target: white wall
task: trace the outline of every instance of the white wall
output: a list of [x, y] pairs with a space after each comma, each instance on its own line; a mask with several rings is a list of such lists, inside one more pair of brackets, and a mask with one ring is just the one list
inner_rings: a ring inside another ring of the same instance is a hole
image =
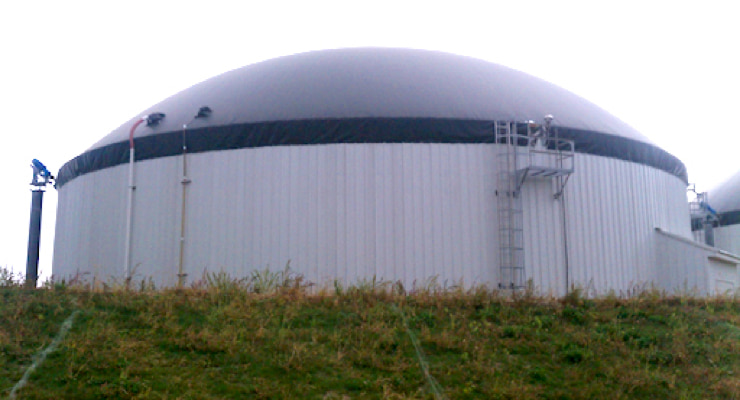
[[[366, 278], [401, 280], [408, 286], [436, 276], [440, 283], [496, 284], [498, 277], [496, 234], [495, 145], [467, 144], [338, 144], [243, 149], [188, 155], [191, 182], [188, 192], [185, 268], [191, 281], [200, 277], [203, 270], [222, 270], [241, 277], [257, 268], [281, 269], [290, 259], [292, 268], [314, 282], [326, 283], [335, 277], [347, 283]], [[654, 227], [691, 239], [684, 183], [672, 175], [646, 166], [609, 158], [576, 154], [576, 171], [567, 185], [565, 197], [570, 282], [586, 286], [601, 294], [609, 288], [619, 289], [657, 278]], [[122, 275], [127, 166], [123, 165], [78, 177], [60, 189], [53, 274], [65, 277], [77, 270], [98, 274], [102, 278]], [[176, 282], [180, 217], [180, 180], [181, 156], [138, 162], [132, 261], [137, 267], [138, 277], [153, 276], [159, 284], [172, 285]], [[553, 199], [551, 181], [529, 181], [523, 189], [527, 274], [542, 291], [562, 295], [566, 290], [561, 200]]]
[[730, 294], [734, 294], [738, 287], [739, 282], [738, 275], [738, 268], [737, 264], [730, 263], [720, 259], [710, 257], [708, 260], [710, 281], [709, 284], [709, 293], [723, 295]]
[[656, 229], [656, 255], [659, 278], [655, 280], [657, 286], [669, 291], [684, 291], [689, 292], [696, 287], [698, 294], [725, 294], [733, 292], [740, 284], [740, 275], [738, 275], [738, 266], [740, 259], [736, 256], [722, 251], [717, 248], [705, 245], [683, 237]]
[[715, 237], [715, 246], [731, 253], [736, 254], [740, 254], [740, 225], [730, 225], [728, 226], [719, 227], [714, 229]]
[[704, 294], [708, 294], [711, 280], [708, 265], [708, 257], [716, 253], [711, 248], [693, 241], [674, 236], [661, 231], [656, 231], [654, 237], [656, 245], [655, 249], [657, 270], [653, 282], [656, 287], [672, 292], [678, 292]]

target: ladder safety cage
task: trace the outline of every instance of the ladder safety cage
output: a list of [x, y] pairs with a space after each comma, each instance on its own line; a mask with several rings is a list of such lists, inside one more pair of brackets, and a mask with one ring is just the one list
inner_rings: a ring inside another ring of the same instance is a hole
[[528, 177], [555, 178], [562, 178], [555, 181], [557, 185], [554, 195], [556, 199], [561, 196], [570, 176], [574, 171], [574, 140], [562, 139], [557, 136], [557, 130], [550, 127], [548, 123], [540, 126], [529, 120], [526, 125], [526, 134], [516, 140], [521, 143], [525, 143], [525, 149], [526, 159], [517, 170], [517, 183], [519, 190]]
[[552, 116], [547, 115], [544, 124], [537, 124], [532, 121], [521, 122], [507, 121], [494, 121], [494, 138], [498, 147], [496, 171], [497, 177], [496, 193], [497, 203], [499, 258], [499, 288], [512, 290], [524, 288], [526, 282], [524, 248], [524, 229], [522, 195], [522, 187], [529, 178], [552, 179], [555, 187], [554, 199], [560, 198], [570, 176], [574, 170], [574, 141], [559, 138], [555, 129], [550, 126]]

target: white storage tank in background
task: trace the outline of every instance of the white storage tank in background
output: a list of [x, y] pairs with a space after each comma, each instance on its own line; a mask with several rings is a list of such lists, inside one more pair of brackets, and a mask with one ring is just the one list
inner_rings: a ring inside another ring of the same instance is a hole
[[[591, 103], [563, 89], [523, 73], [478, 59], [430, 51], [373, 48], [320, 51], [278, 58], [231, 71], [191, 87], [146, 110], [142, 115], [165, 114], [160, 122], [133, 127], [140, 117], [130, 120], [61, 168], [58, 178], [59, 197], [53, 270], [57, 279], [79, 274], [104, 280], [133, 274], [133, 279], [151, 278], [159, 285], [189, 284], [207, 271], [225, 271], [238, 278], [256, 269], [281, 269], [289, 260], [292, 269], [319, 285], [336, 279], [349, 284], [364, 279], [401, 280], [408, 288], [434, 279], [443, 284], [507, 286], [508, 253], [523, 247], [522, 275], [544, 293], [563, 294], [570, 285], [582, 285], [597, 294], [652, 283], [672, 291], [682, 284], [707, 290], [705, 266], [661, 261], [660, 240], [691, 240], [684, 165], [631, 127]], [[535, 143], [504, 144], [495, 134], [523, 134], [530, 130], [575, 143], [575, 154], [551, 178], [529, 177], [514, 191], [503, 188], [501, 176], [521, 170], [502, 171], [502, 153], [535, 149]], [[129, 165], [129, 133], [134, 131], [135, 164]], [[501, 208], [513, 194], [517, 200], [512, 211]], [[132, 169], [134, 190], [128, 188]], [[550, 125], [542, 118], [553, 115]]]
[[709, 200], [710, 204], [717, 213], [716, 227], [712, 230], [714, 231], [715, 246], [719, 248], [735, 254], [740, 254], [740, 170], [726, 181], [709, 191]]

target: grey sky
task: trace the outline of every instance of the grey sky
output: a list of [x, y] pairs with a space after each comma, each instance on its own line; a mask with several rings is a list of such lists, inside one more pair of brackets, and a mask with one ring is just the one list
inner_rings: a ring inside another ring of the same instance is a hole
[[[37, 157], [53, 171], [143, 109], [179, 91], [219, 73], [273, 57], [320, 49], [365, 46], [409, 47], [444, 51], [488, 60], [538, 76], [590, 100], [636, 128], [687, 165], [690, 180], [706, 191], [740, 169], [740, 135], [737, 124], [740, 60], [737, 43], [740, 33], [734, 1], [673, 1], [443, 2], [397, 0], [364, 2], [191, 1], [61, 2], [7, 2], [0, 7], [0, 109], [3, 115], [0, 186], [3, 190], [0, 211], [0, 265], [25, 270], [29, 205], [30, 160]], [[41, 269], [47, 276], [51, 269], [56, 193], [51, 189], [45, 199]]]

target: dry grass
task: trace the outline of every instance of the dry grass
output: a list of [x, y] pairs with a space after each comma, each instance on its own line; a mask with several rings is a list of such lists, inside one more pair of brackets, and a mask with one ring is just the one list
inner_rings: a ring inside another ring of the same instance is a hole
[[238, 281], [223, 275], [210, 275], [193, 287], [183, 290], [155, 290], [151, 284], [137, 285], [137, 291], [108, 285], [107, 289], [53, 284], [43, 290], [29, 291], [8, 283], [0, 287], [0, 396], [6, 395], [31, 362], [33, 355], [50, 343], [65, 318], [76, 308], [82, 311], [65, 341], [32, 376], [29, 384], [21, 393], [21, 398], [151, 398], [155, 399], [252, 398], [309, 398], [332, 399], [361, 398], [434, 398], [434, 392], [423, 372], [401, 314], [418, 340], [430, 372], [447, 398], [526, 399], [740, 398], [740, 301], [733, 298], [672, 297], [656, 291], [643, 291], [625, 299], [613, 295], [598, 299], [585, 299], [577, 292], [563, 299], [541, 298], [530, 290], [512, 298], [484, 288], [442, 290], [433, 282], [409, 292], [399, 284], [370, 281], [352, 287], [312, 288], [287, 270], [278, 277], [266, 270], [257, 275]]

